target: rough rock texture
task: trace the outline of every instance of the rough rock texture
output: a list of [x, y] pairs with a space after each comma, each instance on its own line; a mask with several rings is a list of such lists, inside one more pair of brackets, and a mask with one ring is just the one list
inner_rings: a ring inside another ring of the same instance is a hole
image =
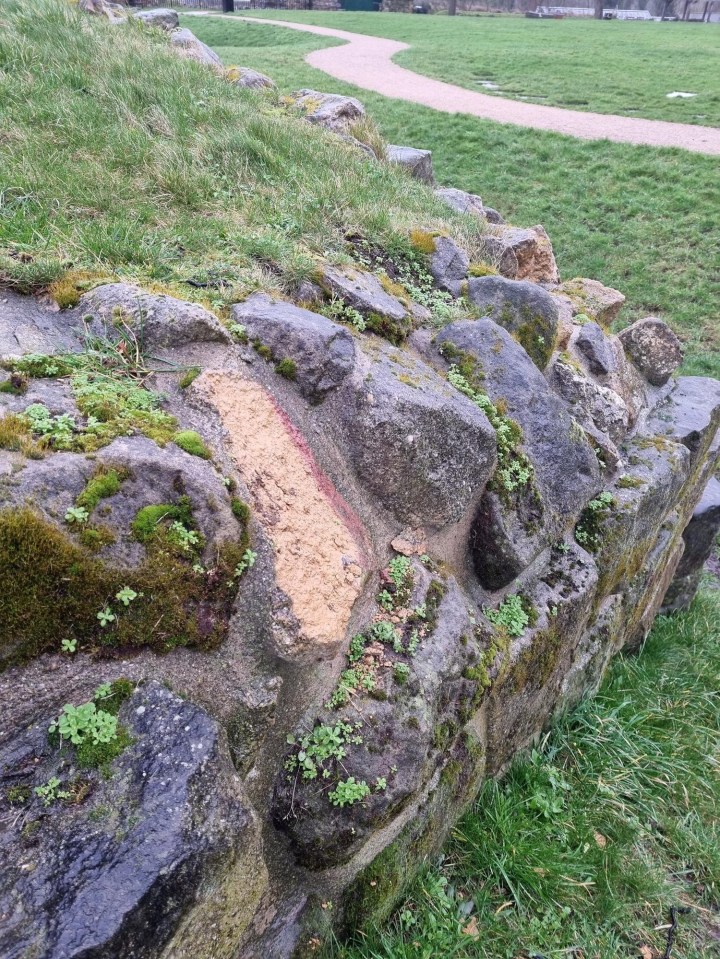
[[541, 287], [530, 282], [509, 280], [502, 277], [486, 276], [469, 279], [468, 285], [468, 297], [473, 304], [512, 334], [541, 370], [545, 368], [554, 350], [558, 332], [559, 312], [555, 299]]
[[255, 294], [242, 304], [233, 308], [233, 320], [244, 326], [251, 340], [256, 339], [271, 349], [277, 360], [290, 359], [296, 364], [293, 378], [304, 395], [313, 402], [320, 402], [328, 392], [338, 387], [353, 368], [355, 360], [355, 344], [348, 329], [320, 315], [279, 300], [274, 300], [264, 294]]
[[32, 795], [31, 790], [56, 776], [68, 797], [44, 805], [38, 797], [26, 799], [26, 814], [15, 817], [2, 836], [4, 868], [0, 874], [0, 906], [4, 918], [1, 939], [3, 956], [42, 955], [52, 959], [95, 956], [130, 957], [145, 953], [148, 940], [154, 943], [153, 955], [233, 955], [238, 931], [247, 925], [267, 883], [256, 819], [233, 770], [218, 724], [196, 706], [180, 699], [156, 682], [138, 688], [122, 707], [119, 718], [132, 740], [112, 765], [112, 776], [79, 767], [74, 748], [67, 744], [60, 751], [48, 742], [47, 727], [54, 715], [38, 717], [38, 723], [19, 733], [0, 755], [0, 774], [4, 787]]
[[621, 292], [605, 286], [596, 280], [581, 278], [575, 278], [561, 284], [557, 289], [557, 293], [571, 302], [574, 314], [581, 314], [595, 321], [603, 326], [608, 327], [615, 321], [626, 298]]
[[484, 205], [481, 197], [455, 188], [439, 188], [434, 191], [436, 196], [457, 212], [471, 214], [496, 224], [503, 224], [504, 220], [497, 211]]
[[309, 89], [302, 89], [291, 95], [292, 102], [303, 111], [306, 119], [310, 122], [316, 124], [334, 132], [346, 132], [351, 125], [365, 116], [365, 110], [361, 102], [352, 97], [336, 94], [328, 94]]
[[546, 232], [542, 226], [525, 229], [507, 225], [497, 225], [483, 235], [482, 240], [485, 254], [495, 262], [501, 274], [507, 278], [519, 280], [528, 280], [538, 283], [557, 283], [559, 277], [552, 246]]
[[173, 30], [179, 27], [179, 16], [176, 10], [168, 8], [158, 8], [154, 9], [137, 11], [134, 15], [137, 19], [150, 26], [157, 27], [169, 31]]
[[94, 15], [104, 16], [112, 23], [119, 23], [123, 21], [127, 18], [127, 8], [121, 4], [110, 2], [107, 0], [79, 0], [78, 5], [79, 9], [86, 13]]
[[670, 612], [688, 608], [696, 594], [704, 566], [711, 554], [720, 529], [720, 483], [714, 476], [709, 482], [704, 493], [683, 533], [684, 550], [673, 579], [663, 601], [663, 612]]
[[363, 316], [372, 330], [384, 335], [393, 342], [399, 342], [405, 339], [412, 328], [414, 318], [429, 319], [429, 311], [406, 298], [403, 303], [395, 295], [386, 291], [380, 281], [374, 274], [348, 267], [340, 268], [325, 265], [320, 282], [322, 286], [328, 294], [339, 298]]
[[403, 146], [388, 145], [386, 149], [386, 156], [388, 161], [401, 166], [413, 177], [429, 185], [434, 185], [435, 181], [432, 163], [432, 151]]
[[224, 69], [221, 59], [211, 48], [201, 41], [187, 28], [179, 28], [171, 32], [171, 41], [176, 53], [223, 73]]
[[341, 413], [349, 457], [361, 483], [392, 511], [400, 523], [440, 527], [459, 520], [470, 502], [483, 490], [495, 464], [495, 435], [484, 414], [465, 398], [455, 396], [452, 388], [427, 365], [384, 348], [370, 358], [362, 356], [345, 396]]
[[[6, 823], [0, 881], [2, 955], [122, 959], [283, 959], [312, 952], [331, 924], [342, 933], [387, 906], [473, 798], [484, 777], [500, 773], [556, 713], [596, 688], [613, 654], [642, 642], [672, 583], [688, 596], [720, 515], [716, 470], [720, 448], [720, 382], [684, 376], [655, 386], [656, 370], [626, 356], [622, 340], [605, 329], [622, 296], [588, 280], [553, 286], [552, 252], [536, 230], [526, 241], [506, 245], [513, 275], [529, 270], [535, 282], [490, 276], [467, 282], [474, 305], [493, 305], [493, 315], [442, 327], [396, 285], [390, 257], [387, 272], [324, 266], [323, 288], [307, 283], [295, 292], [301, 307], [258, 292], [233, 308], [233, 335], [205, 308], [117, 283], [93, 289], [72, 311], [9, 294], [0, 295], [0, 702], [0, 816]], [[140, 685], [118, 713], [132, 740], [113, 761], [109, 778], [47, 740], [47, 724], [67, 704], [86, 704], [101, 684], [121, 679]], [[458, 247], [438, 237], [434, 281], [450, 290], [468, 268]], [[521, 605], [528, 622], [511, 632], [494, 622], [507, 604]], [[157, 371], [132, 370], [135, 340], [147, 347]], [[108, 339], [101, 356], [85, 353], [84, 328]], [[54, 777], [69, 796], [44, 799], [32, 791]]]
[[676, 336], [663, 321], [653, 317], [647, 317], [634, 323], [619, 334], [619, 338], [628, 356], [653, 386], [663, 386], [682, 363], [682, 352], [680, 342]]
[[273, 80], [264, 74], [251, 68], [245, 67], [236, 67], [228, 71], [228, 77], [235, 85], [257, 90], [268, 89], [272, 89], [276, 86]]
[[434, 241], [435, 249], [430, 259], [430, 272], [438, 288], [450, 293], [456, 297], [460, 295], [463, 283], [467, 277], [469, 265], [469, 259], [466, 253], [448, 237], [439, 236]]
[[101, 285], [83, 296], [74, 313], [79, 327], [88, 315], [96, 321], [88, 323], [92, 332], [99, 335], [112, 336], [113, 328], [122, 336], [122, 321], [128, 323], [137, 337], [146, 348], [176, 347], [195, 342], [231, 342], [231, 336], [214, 314], [200, 306], [163, 294], [146, 293], [137, 286], [123, 283]]
[[[504, 489], [486, 491], [479, 509], [473, 530], [473, 557], [481, 582], [489, 589], [501, 588], [527, 567], [543, 548], [563, 535], [600, 484], [597, 458], [584, 436], [578, 429], [527, 354], [502, 327], [488, 319], [454, 323], [442, 330], [436, 341], [438, 348], [447, 354], [448, 344], [475, 360], [483, 389], [494, 404], [500, 403], [522, 430], [521, 446], [534, 467], [532, 480], [509, 495]], [[566, 482], [565, 473], [556, 467], [559, 462], [575, 477], [572, 486]]]

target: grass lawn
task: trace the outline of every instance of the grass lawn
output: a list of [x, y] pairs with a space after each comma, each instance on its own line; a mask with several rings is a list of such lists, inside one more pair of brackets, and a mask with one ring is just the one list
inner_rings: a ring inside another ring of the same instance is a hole
[[703, 591], [689, 612], [658, 620], [641, 654], [615, 661], [598, 696], [558, 725], [530, 756], [517, 762], [503, 782], [487, 782], [473, 810], [458, 823], [441, 859], [415, 883], [408, 898], [384, 926], [360, 933], [352, 945], [335, 949], [337, 959], [512, 959], [531, 956], [595, 959], [656, 959], [664, 954], [671, 906], [690, 910], [681, 914], [672, 959], [708, 959], [720, 950], [720, 822], [720, 590]]
[[[574, 109], [716, 126], [720, 124], [720, 25], [581, 20], [531, 20], [516, 16], [492, 16], [432, 17], [348, 12], [342, 14], [269, 11], [257, 15], [317, 24], [406, 42], [413, 48], [398, 55], [395, 62], [420, 73], [485, 93], [480, 81], [496, 82], [505, 96]], [[697, 93], [693, 99], [667, 99], [667, 93], [677, 91]]]
[[[302, 58], [311, 50], [337, 42], [262, 24], [214, 18], [185, 17], [183, 22], [218, 51], [225, 63], [251, 66], [270, 74], [285, 92], [305, 86], [359, 96], [389, 141], [432, 149], [438, 182], [476, 192], [513, 222], [524, 225], [543, 223], [551, 236], [563, 277], [588, 276], [623, 290], [629, 301], [621, 316], [626, 322], [647, 314], [660, 315], [674, 327], [686, 344], [685, 372], [720, 376], [720, 184], [716, 158], [675, 151], [600, 142], [584, 142], [554, 134], [501, 125], [462, 115], [453, 116], [372, 94], [335, 80], [305, 64]], [[405, 17], [403, 22], [448, 23], [446, 18]], [[337, 25], [349, 25], [351, 13], [332, 20]], [[454, 22], [472, 25], [476, 21], [463, 18]], [[397, 18], [381, 16], [378, 20], [392, 22]]]

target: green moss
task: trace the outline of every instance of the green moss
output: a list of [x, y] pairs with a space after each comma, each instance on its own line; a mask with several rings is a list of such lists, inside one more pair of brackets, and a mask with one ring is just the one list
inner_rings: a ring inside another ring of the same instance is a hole
[[471, 277], [481, 277], [491, 275], [498, 275], [498, 270], [494, 267], [488, 264], [482, 263], [471, 263], [468, 270], [468, 275]]
[[92, 552], [97, 552], [106, 546], [111, 545], [116, 541], [116, 537], [112, 530], [104, 526], [93, 527], [83, 526], [79, 534], [79, 541], [85, 548]]
[[394, 345], [399, 345], [403, 343], [412, 330], [412, 320], [409, 314], [401, 321], [395, 321], [385, 316], [375, 313], [371, 313], [365, 318], [366, 328], [386, 339]]
[[35, 441], [30, 430], [29, 422], [26, 417], [12, 413], [8, 413], [0, 419], [0, 449], [21, 453], [29, 458], [41, 458], [46, 447], [44, 441]]
[[102, 466], [97, 469], [94, 475], [88, 482], [84, 490], [76, 499], [76, 505], [85, 508], [90, 515], [101, 499], [112, 497], [118, 493], [122, 484], [129, 476], [129, 471], [124, 468], [109, 468]]
[[177, 504], [160, 504], [144, 507], [139, 510], [131, 525], [132, 533], [139, 542], [145, 543], [154, 535], [159, 525], [163, 520], [177, 521], [189, 526], [192, 522], [192, 510], [189, 498], [181, 497]]
[[517, 661], [508, 672], [506, 681], [516, 693], [526, 688], [541, 689], [547, 682], [555, 671], [562, 648], [563, 637], [558, 627], [554, 626], [550, 629], [539, 631], [533, 636], [531, 645], [522, 651]]
[[284, 378], [291, 381], [295, 381], [297, 377], [297, 364], [292, 359], [284, 358], [277, 363], [275, 367], [275, 372]]
[[188, 388], [201, 373], [201, 367], [191, 367], [185, 371], [178, 381], [178, 386], [183, 390]]
[[410, 233], [410, 242], [413, 249], [420, 253], [427, 255], [432, 255], [436, 250], [436, 240], [438, 233], [420, 229], [413, 229]]
[[27, 391], [28, 385], [28, 377], [21, 373], [13, 372], [8, 379], [0, 383], [0, 393], [15, 395], [22, 395]]
[[[523, 348], [541, 371], [545, 369], [554, 350], [556, 331], [555, 325], [539, 314], [532, 314], [528, 306], [522, 306], [521, 311], [521, 321], [519, 326], [514, 313], [511, 324], [507, 328], [512, 330], [513, 337]], [[501, 317], [499, 323], [506, 325]]]
[[208, 460], [212, 458], [211, 452], [204, 442], [200, 434], [192, 430], [184, 430], [176, 433], [172, 438], [174, 443], [189, 454], [204, 459]]
[[252, 340], [253, 347], [260, 357], [268, 362], [272, 362], [274, 358], [273, 350], [268, 346], [264, 345], [258, 338]]
[[10, 805], [22, 805], [28, 802], [32, 796], [32, 792], [30, 787], [26, 785], [15, 785], [8, 787], [5, 793], [5, 798]]
[[248, 525], [250, 518], [250, 508], [246, 503], [237, 497], [231, 497], [231, 509], [236, 519], [245, 526]]
[[646, 485], [646, 481], [640, 478], [627, 475], [623, 475], [617, 480], [615, 484], [618, 489], [637, 489]]
[[[223, 638], [237, 588], [235, 570], [244, 552], [241, 542], [227, 542], [220, 545], [212, 568], [203, 572], [194, 569], [195, 554], [175, 544], [166, 528], [158, 528], [158, 514], [144, 514], [137, 526], [147, 550], [147, 557], [138, 568], [116, 568], [100, 560], [34, 511], [25, 508], [0, 510], [0, 592], [3, 608], [3, 628], [0, 643], [0, 667], [23, 662], [45, 651], [59, 650], [63, 639], [75, 640], [82, 650], [99, 652], [106, 647], [149, 646], [160, 652], [179, 645], [216, 646]], [[135, 591], [138, 597], [127, 607], [113, 601], [117, 593], [127, 587]], [[116, 619], [103, 629], [96, 614], [110, 604]], [[173, 516], [188, 516], [183, 506], [172, 506]], [[165, 506], [163, 519], [169, 517]]]

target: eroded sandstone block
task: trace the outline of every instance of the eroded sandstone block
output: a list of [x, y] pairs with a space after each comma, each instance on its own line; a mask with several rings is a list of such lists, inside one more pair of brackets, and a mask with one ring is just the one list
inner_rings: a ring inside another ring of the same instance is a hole
[[486, 256], [496, 263], [500, 273], [509, 279], [526, 280], [538, 283], [558, 283], [559, 276], [551, 243], [543, 227], [539, 225], [531, 228], [520, 228], [508, 225], [496, 225], [481, 237]]
[[361, 590], [365, 567], [363, 533], [360, 523], [320, 470], [309, 448], [263, 387], [242, 375], [205, 372], [193, 386], [217, 412], [226, 431], [229, 451], [251, 495], [253, 507], [273, 544], [276, 583], [289, 599], [299, 626], [300, 645], [338, 644], [342, 639], [354, 604]]
[[619, 338], [627, 354], [640, 371], [653, 386], [663, 386], [682, 363], [682, 352], [680, 342], [677, 337], [663, 321], [653, 317], [647, 317], [634, 323], [619, 334]]

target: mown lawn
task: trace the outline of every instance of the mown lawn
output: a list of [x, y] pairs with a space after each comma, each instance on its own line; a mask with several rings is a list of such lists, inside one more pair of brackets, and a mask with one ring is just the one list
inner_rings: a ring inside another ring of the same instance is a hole
[[[423, 74], [485, 93], [482, 81], [496, 82], [504, 96], [574, 109], [716, 126], [720, 123], [720, 25], [580, 20], [531, 20], [516, 16], [410, 16], [402, 14], [345, 13], [337, 14], [282, 11], [264, 11], [253, 15], [304, 22], [403, 41], [413, 48], [396, 56], [397, 63]], [[698, 94], [691, 99], [668, 98], [667, 93], [680, 91]]]
[[[270, 74], [284, 91], [306, 87], [355, 95], [363, 101], [389, 141], [432, 149], [438, 182], [479, 193], [486, 202], [520, 225], [543, 223], [552, 238], [562, 276], [590, 276], [623, 291], [629, 299], [621, 317], [625, 323], [648, 313], [663, 316], [676, 330], [686, 344], [685, 372], [720, 376], [720, 178], [717, 174], [717, 159], [675, 150], [662, 150], [601, 142], [583, 142], [559, 135], [506, 126], [462, 115], [452, 116], [366, 92], [333, 79], [303, 63], [308, 51], [337, 42], [259, 23], [187, 16], [183, 22], [219, 52], [225, 63], [251, 66]], [[345, 14], [332, 22], [350, 27]], [[426, 18], [443, 25], [445, 18]]]
[[334, 948], [335, 959], [525, 959], [531, 957], [581, 959], [656, 959], [664, 954], [672, 907], [680, 909], [673, 959], [708, 959], [720, 950], [720, 590], [706, 589], [687, 613], [658, 620], [641, 654], [615, 661], [598, 696], [580, 707], [549, 734], [531, 755], [517, 762], [503, 782], [487, 782], [473, 809], [458, 823], [439, 863], [432, 863], [385, 925], [358, 933], [352, 945]]

